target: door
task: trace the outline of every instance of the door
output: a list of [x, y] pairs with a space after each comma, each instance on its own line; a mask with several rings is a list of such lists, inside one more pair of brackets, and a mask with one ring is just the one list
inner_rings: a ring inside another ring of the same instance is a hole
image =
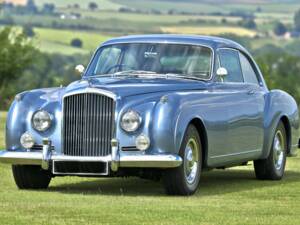
[[213, 152], [216, 154], [210, 156], [212, 162], [218, 164], [227, 162], [232, 163], [250, 159], [257, 156], [261, 153], [263, 142], [263, 120], [264, 98], [264, 90], [260, 87], [257, 75], [254, 71], [251, 64], [246, 56], [235, 49], [218, 49], [219, 65], [227, 69], [228, 73], [224, 80], [216, 85], [219, 92], [223, 92], [223, 97], [225, 108], [228, 114], [227, 131], [224, 135], [225, 135], [227, 145], [225, 149], [219, 149]]

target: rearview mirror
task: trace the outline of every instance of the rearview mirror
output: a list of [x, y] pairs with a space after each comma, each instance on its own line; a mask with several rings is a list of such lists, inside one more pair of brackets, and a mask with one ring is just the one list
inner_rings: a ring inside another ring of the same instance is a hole
[[84, 72], [85, 71], [85, 67], [82, 65], [77, 65], [75, 68], [75, 72], [76, 74], [81, 76]]
[[222, 67], [220, 67], [217, 71], [216, 73], [219, 78], [220, 76], [221, 81], [224, 82], [225, 75], [226, 77], [228, 74], [228, 72], [226, 68]]

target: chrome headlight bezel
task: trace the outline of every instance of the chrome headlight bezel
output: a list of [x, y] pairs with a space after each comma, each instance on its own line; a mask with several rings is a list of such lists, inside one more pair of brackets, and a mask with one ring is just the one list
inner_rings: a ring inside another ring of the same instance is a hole
[[20, 143], [22, 147], [26, 149], [30, 149], [34, 146], [35, 142], [34, 138], [29, 132], [25, 132], [25, 133], [21, 135], [20, 139]]
[[141, 151], [146, 151], [150, 146], [150, 139], [147, 135], [143, 134], [139, 135], [136, 139], [136, 145], [137, 149], [139, 149]]
[[44, 110], [38, 110], [33, 114], [31, 122], [32, 122], [32, 127], [36, 130], [40, 132], [44, 132], [46, 131], [51, 127], [52, 123], [52, 115], [48, 112]]
[[[120, 125], [123, 130], [129, 133], [137, 131], [141, 125], [142, 121], [142, 119], [140, 115], [137, 111], [131, 110], [129, 110], [124, 113], [123, 114], [121, 118]], [[130, 124], [131, 122], [131, 126]]]

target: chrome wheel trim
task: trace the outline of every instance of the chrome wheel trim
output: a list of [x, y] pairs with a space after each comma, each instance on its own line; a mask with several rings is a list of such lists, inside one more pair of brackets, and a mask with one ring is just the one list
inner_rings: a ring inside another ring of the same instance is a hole
[[186, 146], [185, 150], [184, 167], [185, 177], [188, 184], [193, 184], [195, 181], [197, 177], [198, 172], [199, 156], [199, 147], [195, 139], [194, 138], [190, 138]]
[[284, 144], [284, 139], [283, 135], [281, 131], [277, 131], [274, 138], [273, 147], [273, 155], [274, 165], [276, 169], [277, 170], [281, 170], [284, 162], [284, 153], [285, 149]]

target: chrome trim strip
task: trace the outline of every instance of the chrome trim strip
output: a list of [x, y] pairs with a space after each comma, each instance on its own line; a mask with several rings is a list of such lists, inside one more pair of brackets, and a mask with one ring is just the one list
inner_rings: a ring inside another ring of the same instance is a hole
[[[126, 155], [124, 153], [119, 156], [119, 167], [124, 167], [147, 168], [174, 168], [180, 166], [182, 163], [182, 159], [180, 156], [172, 154], [145, 155], [130, 154]], [[42, 165], [43, 153], [41, 152], [20, 152], [4, 151], [0, 151], [0, 162], [5, 163], [19, 165]], [[105, 162], [110, 163], [113, 157], [110, 155], [102, 157], [81, 157], [73, 156], [57, 155], [53, 154], [48, 162], [55, 161], [67, 161], [90, 162]]]
[[120, 167], [124, 167], [149, 168], [172, 168], [179, 167], [182, 163], [182, 159], [180, 156], [171, 154], [165, 155], [124, 155], [124, 154], [120, 156]]
[[96, 88], [88, 87], [83, 89], [70, 92], [64, 95], [63, 98], [70, 96], [76, 95], [78, 94], [91, 93], [103, 95], [111, 98], [114, 100], [116, 100], [117, 97], [115, 93], [105, 90]]
[[214, 156], [209, 157], [212, 159], [217, 158], [219, 158], [233, 156], [243, 155], [244, 154], [248, 154], [256, 152], [260, 152], [263, 150], [259, 149], [255, 149], [257, 150], [252, 150], [244, 152], [234, 153], [222, 155]]
[[111, 160], [111, 155], [106, 156], [102, 157], [81, 157], [75, 156], [57, 155], [52, 155], [51, 160], [54, 161], [70, 161], [87, 162], [110, 162]]
[[157, 42], [149, 41], [150, 42], [144, 41], [135, 41], [133, 42], [127, 41], [115, 43], [104, 43], [99, 47], [96, 50], [89, 63], [88, 67], [87, 67], [83, 76], [83, 78], [87, 79], [87, 78], [92, 77], [94, 77], [86, 74], [86, 73], [91, 65], [99, 50], [100, 52], [101, 48], [113, 45], [124, 44], [166, 44], [181, 45], [185, 45], [203, 47], [210, 49], [212, 54], [211, 61], [211, 68], [210, 75], [208, 78], [204, 79], [199, 79], [199, 81], [209, 81], [213, 80], [214, 76], [214, 66], [216, 57], [215, 54], [216, 54], [214, 49], [211, 46], [203, 44], [193, 43], [184, 43], [176, 41], [172, 41], [168, 40], [169, 41], [162, 40], [160, 41], [155, 41]]
[[0, 162], [3, 163], [21, 165], [41, 165], [42, 163], [42, 153], [40, 152], [20, 152], [4, 151], [0, 151]]

